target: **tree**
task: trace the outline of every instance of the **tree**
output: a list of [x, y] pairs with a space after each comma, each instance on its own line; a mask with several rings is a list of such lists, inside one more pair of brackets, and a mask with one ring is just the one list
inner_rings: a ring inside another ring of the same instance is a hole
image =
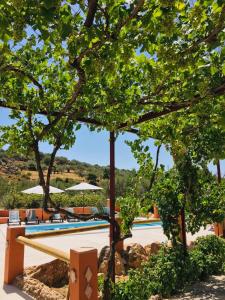
[[103, 179], [109, 179], [110, 175], [110, 173], [109, 168], [105, 168], [103, 172]]
[[87, 177], [87, 179], [90, 184], [97, 185], [97, 176], [95, 174], [91, 173], [89, 173]]
[[[145, 176], [146, 164], [142, 165], [142, 161], [146, 162], [146, 156], [150, 155], [147, 148], [139, 145], [149, 137], [154, 137], [158, 139], [159, 143], [165, 143], [173, 158], [174, 162], [174, 170], [165, 174], [162, 178], [158, 177], [157, 182], [153, 189], [151, 197], [157, 199], [164, 229], [168, 237], [172, 239], [175, 245], [179, 233], [178, 218], [181, 212], [183, 225], [182, 228], [184, 240], [185, 238], [184, 229], [185, 223], [184, 213], [186, 216], [186, 220], [187, 230], [193, 233], [199, 230], [200, 226], [215, 222], [222, 221], [225, 217], [224, 212], [224, 204], [223, 200], [224, 195], [224, 191], [223, 187], [218, 187], [217, 193], [215, 186], [215, 179], [210, 173], [207, 167], [208, 163], [213, 160], [217, 162], [220, 159], [224, 157], [225, 137], [223, 122], [223, 114], [221, 110], [223, 103], [223, 98], [213, 99], [213, 103], [208, 102], [207, 108], [201, 104], [199, 110], [195, 108], [191, 110], [180, 112], [175, 115], [166, 116], [155, 121], [143, 124], [140, 128], [140, 139], [131, 144], [136, 158], [139, 158], [141, 176]], [[151, 159], [148, 165], [152, 169]]]
[[[36, 1], [23, 0], [19, 5], [13, 1], [3, 1], [0, 5], [1, 28], [0, 33], [1, 52], [0, 71], [0, 81], [2, 88], [0, 92], [0, 101], [2, 106], [15, 109], [12, 115], [18, 122], [10, 128], [2, 128], [3, 133], [1, 137], [2, 143], [11, 144], [11, 149], [27, 153], [32, 150], [35, 156], [40, 182], [45, 192], [44, 206], [54, 205], [49, 194], [49, 185], [51, 173], [56, 154], [61, 147], [68, 148], [75, 142], [74, 129], [79, 129], [78, 121], [85, 121], [93, 125], [98, 125], [110, 130], [118, 130], [177, 111], [187, 111], [200, 110], [216, 99], [222, 106], [225, 89], [224, 68], [224, 29], [225, 5], [218, 0], [197, 0], [193, 6], [189, 1], [146, 1], [142, 0], [126, 1], [100, 1], [92, 0], [87, 3], [82, 1]], [[40, 141], [48, 141], [53, 147], [46, 178], [43, 173], [39, 148]], [[46, 118], [40, 119], [38, 113], [42, 113]], [[120, 238], [118, 225], [117, 241]]]

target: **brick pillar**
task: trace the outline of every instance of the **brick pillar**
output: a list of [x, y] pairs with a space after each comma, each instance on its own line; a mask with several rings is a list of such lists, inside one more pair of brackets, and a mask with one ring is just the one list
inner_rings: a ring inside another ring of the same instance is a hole
[[97, 249], [89, 248], [84, 247], [77, 250], [70, 249], [70, 283], [69, 281], [70, 289], [70, 300], [98, 300], [98, 294], [97, 271], [98, 273], [97, 266]]
[[23, 227], [8, 227], [7, 230], [6, 241], [5, 260], [4, 279], [4, 283], [7, 284], [11, 284], [17, 275], [21, 274], [23, 273], [24, 265], [24, 245], [20, 244], [16, 242], [16, 238], [19, 236], [25, 236], [25, 228]]
[[154, 213], [152, 214], [154, 214], [154, 218], [160, 218], [158, 211], [158, 208], [155, 204], [153, 208], [154, 209]]

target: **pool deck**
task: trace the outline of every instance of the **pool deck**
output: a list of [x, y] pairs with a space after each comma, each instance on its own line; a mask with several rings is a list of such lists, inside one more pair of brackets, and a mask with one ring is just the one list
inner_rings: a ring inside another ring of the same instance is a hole
[[[77, 233], [36, 239], [36, 241], [43, 243], [47, 245], [68, 252], [70, 248], [74, 249], [82, 247], [92, 247], [100, 250], [103, 246], [108, 245], [109, 241], [109, 229], [104, 229], [88, 232]], [[14, 286], [8, 285], [3, 286], [4, 260], [5, 250], [6, 225], [0, 225], [0, 299], [3, 300], [32, 299], [23, 293]], [[132, 243], [139, 243], [144, 246], [150, 243], [157, 241], [162, 242], [166, 242], [167, 240], [166, 236], [164, 235], [161, 226], [153, 226], [155, 227], [138, 228], [132, 229], [133, 237], [126, 240], [125, 245]], [[54, 259], [54, 258], [50, 256], [29, 247], [25, 247], [25, 266], [37, 265], [48, 262]], [[206, 230], [202, 229], [195, 235], [188, 234], [187, 237], [188, 242], [195, 240], [199, 236], [204, 236], [212, 233], [209, 226]]]

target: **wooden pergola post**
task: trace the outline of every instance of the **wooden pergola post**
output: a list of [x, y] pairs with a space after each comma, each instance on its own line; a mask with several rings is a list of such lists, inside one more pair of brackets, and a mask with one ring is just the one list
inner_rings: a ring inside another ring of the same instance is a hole
[[[225, 237], [225, 221], [222, 221], [224, 222], [214, 224], [214, 231], [216, 235], [221, 237]], [[218, 160], [216, 166], [217, 164], [217, 180], [219, 186], [221, 183], [222, 178], [221, 173], [220, 160]]]
[[183, 206], [180, 213], [181, 221], [180, 227], [181, 231], [181, 233], [180, 235], [183, 245], [184, 250], [186, 253], [187, 249], [187, 243], [186, 230], [185, 215], [185, 209]]
[[217, 180], [220, 185], [221, 182], [221, 173], [220, 162], [218, 159], [217, 164]]
[[[110, 132], [110, 218], [112, 222], [111, 221], [110, 228], [110, 246], [112, 242], [115, 241], [115, 224], [114, 226], [115, 218], [115, 134], [114, 132]], [[115, 282], [115, 255], [113, 258], [113, 269], [111, 273], [111, 278], [112, 282]]]

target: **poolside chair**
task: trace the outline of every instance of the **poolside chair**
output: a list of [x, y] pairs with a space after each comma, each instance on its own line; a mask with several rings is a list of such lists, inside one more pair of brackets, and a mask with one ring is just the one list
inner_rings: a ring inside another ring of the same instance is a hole
[[104, 214], [105, 214], [109, 215], [110, 213], [110, 208], [108, 207], [104, 207], [103, 210]]
[[[104, 214], [109, 215], [110, 215], [110, 208], [108, 207], [103, 207], [103, 210]], [[115, 215], [118, 215], [118, 213], [119, 212], [115, 211]]]
[[[79, 220], [75, 217], [70, 215], [66, 215], [65, 217], [68, 222], [71, 222], [69, 221], [73, 222], [71, 221], [77, 221]], [[74, 209], [72, 208], [66, 208], [65, 210], [71, 213], [74, 213]]]
[[[91, 214], [101, 214], [101, 213], [97, 207], [90, 207], [91, 211]], [[98, 218], [96, 217], [94, 217], [94, 220], [98, 220]]]
[[91, 207], [91, 210], [92, 214], [100, 213], [98, 214], [102, 215], [109, 215], [110, 213], [110, 209], [109, 207], [105, 207], [100, 205], [99, 207]]
[[61, 213], [54, 213], [49, 217], [49, 220], [52, 224], [54, 221], [63, 222], [64, 221], [61, 215], [59, 214]]
[[17, 224], [21, 225], [21, 220], [19, 216], [19, 211], [17, 210], [9, 210], [9, 217], [7, 222], [8, 226], [14, 224], [14, 225]]
[[30, 223], [34, 223], [39, 224], [39, 222], [40, 222], [38, 217], [36, 215], [36, 211], [33, 209], [29, 209], [27, 210], [26, 211], [26, 216], [24, 220], [26, 225], [28, 225]]
[[96, 207], [90, 207], [91, 211], [91, 214], [95, 214], [99, 213], [99, 209]]

